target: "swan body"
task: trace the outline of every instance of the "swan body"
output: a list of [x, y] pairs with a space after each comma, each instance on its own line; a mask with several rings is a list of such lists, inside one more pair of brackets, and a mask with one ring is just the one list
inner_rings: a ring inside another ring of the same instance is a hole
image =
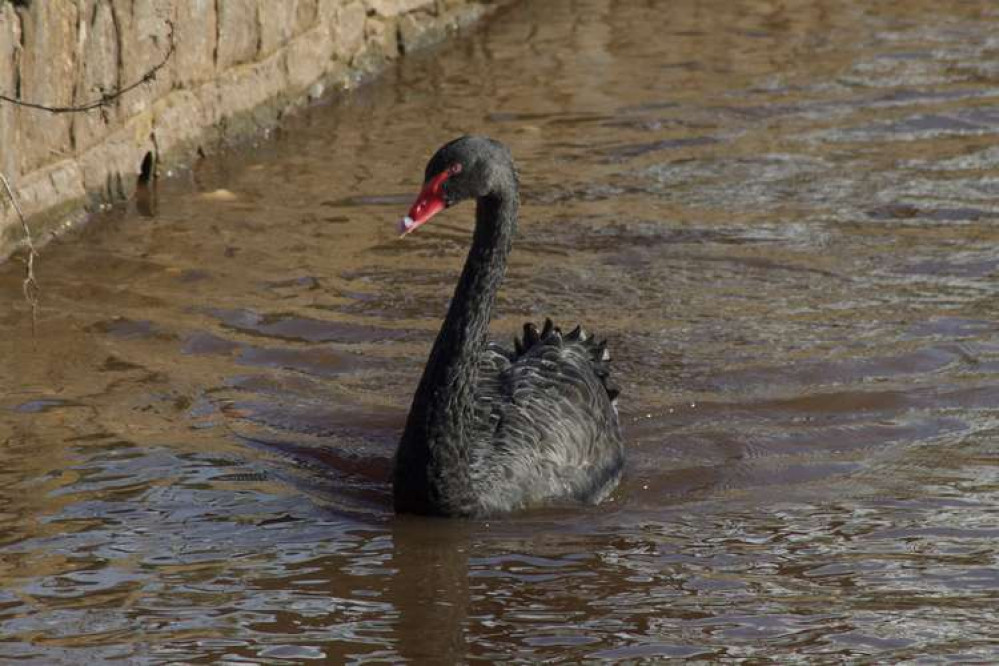
[[442, 147], [428, 163], [424, 187], [400, 228], [403, 236], [415, 230], [440, 211], [464, 199], [476, 199], [476, 222], [472, 245], [456, 290], [419, 384], [394, 460], [393, 493], [396, 512], [471, 517], [494, 515], [557, 501], [601, 502], [617, 485], [623, 468], [624, 453], [616, 406], [617, 390], [608, 383], [609, 352], [579, 326], [566, 335], [548, 319], [541, 330], [529, 323], [512, 350], [487, 342], [486, 336], [496, 293], [503, 276], [516, 225], [519, 199], [516, 173], [510, 153], [502, 144], [485, 137], [458, 138]]

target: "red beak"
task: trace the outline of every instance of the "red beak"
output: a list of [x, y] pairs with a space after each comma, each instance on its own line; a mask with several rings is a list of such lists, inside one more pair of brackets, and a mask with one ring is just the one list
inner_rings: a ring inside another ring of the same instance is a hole
[[399, 235], [404, 236], [428, 221], [447, 206], [443, 189], [443, 183], [454, 173], [453, 169], [448, 169], [435, 176], [426, 183], [411, 208], [408, 215], [399, 223]]

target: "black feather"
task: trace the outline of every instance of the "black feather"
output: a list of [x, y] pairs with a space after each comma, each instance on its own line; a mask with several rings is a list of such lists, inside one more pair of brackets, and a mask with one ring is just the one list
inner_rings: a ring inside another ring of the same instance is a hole
[[554, 324], [550, 318], [546, 318], [543, 327], [543, 329], [540, 335], [540, 338], [543, 339], [547, 338], [552, 332], [554, 328]]
[[540, 335], [536, 325], [532, 322], [524, 323], [524, 332], [523, 339], [525, 348], [530, 349], [540, 341]]

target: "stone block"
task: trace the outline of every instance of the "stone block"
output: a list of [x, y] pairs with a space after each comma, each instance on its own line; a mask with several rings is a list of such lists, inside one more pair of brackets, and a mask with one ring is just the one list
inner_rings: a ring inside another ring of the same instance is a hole
[[220, 99], [220, 88], [217, 78], [198, 87], [192, 91], [197, 98], [202, 110], [202, 118], [213, 127], [217, 127], [222, 121], [223, 116], [221, 110], [222, 105]]
[[482, 4], [472, 4], [463, 9], [456, 9], [449, 11], [448, 21], [458, 28], [464, 28], [483, 19], [490, 10], [489, 6]]
[[299, 35], [317, 26], [319, 22], [319, 0], [298, 0], [296, 8], [295, 30], [294, 31], [295, 35]]
[[264, 0], [257, 5], [257, 17], [260, 33], [259, 48], [255, 58], [262, 59], [272, 54], [287, 43], [294, 35], [296, 23], [297, 2], [293, 0], [272, 1]]
[[419, 9], [430, 8], [434, 8], [434, 0], [365, 0], [365, 4], [369, 12], [375, 15], [385, 17], [394, 17]]
[[[119, 44], [115, 17], [110, 3], [103, 0], [87, 0], [79, 5], [82, 12], [78, 29], [79, 58], [76, 68], [77, 80], [75, 104], [79, 105], [100, 99], [102, 95], [112, 93], [120, 87], [119, 76]], [[70, 119], [73, 124], [74, 151], [87, 150], [105, 137], [119, 117], [117, 102], [112, 102], [107, 106], [85, 112], [70, 114]]]
[[221, 73], [217, 80], [219, 113], [222, 118], [227, 118], [250, 111], [284, 91], [287, 84], [287, 76], [283, 66], [283, 58], [278, 54], [260, 63], [231, 69]]
[[439, 12], [462, 12], [468, 15], [476, 17], [481, 17], [497, 9], [504, 4], [509, 4], [510, 0], [439, 0]]
[[[338, 10], [345, 4], [346, 0], [317, 0], [317, 21], [327, 25], [331, 25]], [[356, 0], [358, 3], [362, 0]]]
[[[21, 23], [21, 40], [23, 47], [20, 60], [21, 99], [49, 106], [68, 106], [74, 104], [75, 54], [77, 39], [78, 11], [77, 3], [59, 2], [33, 2], [26, 8], [16, 10]], [[68, 114], [54, 114], [41, 110], [18, 107], [15, 111], [19, 148], [16, 156], [18, 173], [25, 174], [52, 162], [55, 158], [68, 156], [72, 151], [71, 133], [72, 117]]]
[[41, 213], [68, 200], [81, 200], [86, 196], [80, 166], [75, 160], [67, 159], [56, 162], [34, 172], [20, 182], [17, 189], [19, 204], [27, 217], [32, 217]]
[[328, 26], [322, 25], [294, 39], [288, 46], [286, 54], [286, 70], [288, 74], [289, 83], [293, 89], [304, 89], [320, 79], [327, 70], [333, 48], [331, 32]]
[[[13, 97], [15, 92], [16, 78], [15, 58], [21, 37], [20, 21], [11, 3], [0, 2], [0, 91], [5, 95]], [[0, 171], [10, 180], [16, 179], [19, 172], [15, 158], [18, 148], [15, 119], [15, 106], [7, 102], [0, 102]], [[6, 194], [0, 191], [0, 202], [6, 200]], [[1, 214], [7, 204], [0, 203]]]
[[382, 19], [375, 17], [370, 17], [365, 24], [365, 48], [362, 57], [373, 58], [377, 61], [394, 60], [399, 54], [397, 24], [394, 19]]
[[211, 79], [216, 71], [214, 62], [217, 33], [217, 16], [215, 10], [215, 0], [176, 0], [175, 13], [175, 41], [176, 51], [173, 56], [173, 78], [177, 86], [191, 87]]
[[[120, 42], [122, 50], [120, 84], [126, 86], [140, 80], [163, 61], [170, 48], [171, 24], [176, 24], [173, 0], [135, 0], [130, 3], [110, 1], [120, 35]], [[157, 72], [154, 80], [144, 83], [121, 97], [118, 102], [124, 119], [149, 109], [154, 101], [172, 89], [175, 68], [170, 61]], [[177, 36], [175, 30], [172, 39], [176, 40]], [[177, 56], [176, 51], [170, 59]]]
[[[86, 196], [79, 164], [74, 159], [60, 161], [35, 171], [24, 178], [15, 186], [18, 202], [29, 222], [36, 247], [41, 247], [51, 231], [65, 225], [66, 219], [74, 217], [73, 213], [85, 204]], [[4, 260], [23, 243], [24, 235], [19, 217], [13, 208], [5, 209], [0, 205], [0, 261]]]
[[202, 101], [194, 92], [187, 90], [177, 90], [157, 101], [153, 107], [152, 132], [155, 136], [155, 146], [160, 153], [183, 153], [194, 152], [206, 126], [210, 125], [213, 119], [206, 114]]
[[333, 53], [336, 58], [343, 61], [349, 61], [363, 46], [365, 39], [366, 12], [363, 2], [356, 1], [342, 4], [335, 9], [331, 16], [324, 18], [330, 26], [333, 45]]
[[398, 30], [399, 47], [403, 53], [412, 51], [442, 41], [447, 35], [447, 25], [431, 16], [421, 12], [414, 12], [399, 17]]
[[148, 152], [156, 151], [152, 141], [153, 115], [151, 110], [132, 117], [121, 127], [109, 135], [106, 140], [87, 151], [80, 154], [78, 161], [83, 178], [84, 191], [99, 195], [102, 200], [120, 200], [131, 196], [134, 192], [143, 160]]
[[259, 37], [259, 24], [257, 18], [257, 0], [218, 0], [218, 37], [216, 67], [218, 72], [222, 72], [234, 65], [251, 62], [256, 56]]
[[[12, 5], [8, 3], [0, 3], [0, 91], [9, 96], [13, 96], [15, 84], [15, 59], [16, 47], [20, 42], [20, 21]], [[17, 151], [15, 124], [15, 106], [6, 102], [0, 102], [0, 171], [11, 183], [12, 187], [17, 187], [18, 177], [15, 158]], [[4, 258], [21, 235], [19, 231], [20, 222], [5, 190], [0, 185], [0, 261]]]

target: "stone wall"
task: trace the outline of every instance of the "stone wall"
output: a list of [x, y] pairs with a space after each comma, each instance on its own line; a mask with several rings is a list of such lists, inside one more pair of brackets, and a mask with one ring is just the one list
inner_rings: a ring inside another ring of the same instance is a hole
[[[342, 89], [402, 53], [439, 40], [462, 25], [479, 18], [503, 0], [18, 0], [0, 0], [0, 94], [52, 106], [78, 106], [140, 80], [174, 49], [155, 77], [99, 109], [83, 113], [56, 114], [0, 101], [0, 170], [11, 183], [38, 239], [95, 205], [130, 197], [144, 169], [160, 170], [275, 123], [283, 112], [329, 91]], [[20, 224], [6, 194], [0, 191], [0, 261], [7, 257], [23, 239]]]

